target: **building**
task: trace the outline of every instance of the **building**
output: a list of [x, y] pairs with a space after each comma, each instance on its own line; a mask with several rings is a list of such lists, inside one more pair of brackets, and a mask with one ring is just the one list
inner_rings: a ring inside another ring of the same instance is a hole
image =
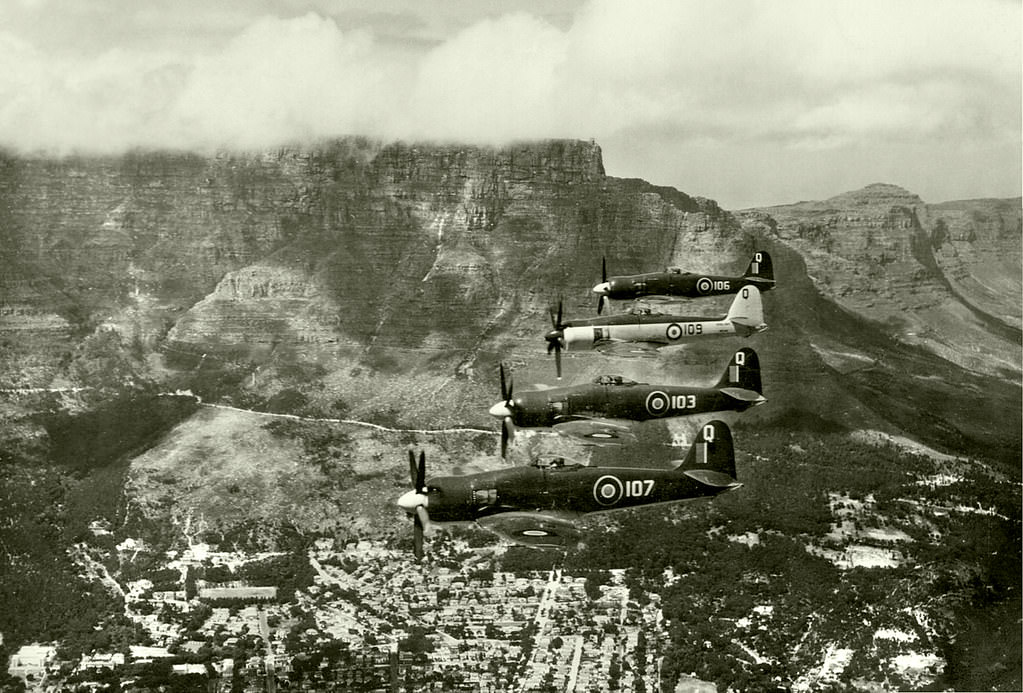
[[105, 669], [112, 670], [125, 664], [125, 657], [123, 653], [98, 653], [91, 655], [83, 655], [79, 665], [79, 670], [88, 670], [97, 671]]
[[675, 693], [717, 693], [716, 683], [704, 681], [694, 677], [683, 675], [680, 678], [675, 688]]
[[28, 677], [39, 678], [45, 675], [49, 666], [54, 662], [56, 655], [56, 648], [51, 645], [27, 645], [21, 647], [18, 652], [10, 657], [8, 669], [9, 675], [27, 680]]

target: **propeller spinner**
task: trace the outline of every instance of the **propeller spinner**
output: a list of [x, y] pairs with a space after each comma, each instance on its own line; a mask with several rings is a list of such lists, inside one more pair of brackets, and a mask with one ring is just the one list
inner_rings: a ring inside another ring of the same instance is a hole
[[413, 517], [414, 525], [414, 553], [417, 560], [423, 557], [423, 535], [429, 532], [430, 526], [427, 508], [429, 499], [427, 489], [425, 485], [425, 452], [421, 452], [417, 463], [416, 458], [411, 448], [408, 452], [409, 460], [410, 478], [414, 490], [405, 493], [398, 499], [398, 505]]

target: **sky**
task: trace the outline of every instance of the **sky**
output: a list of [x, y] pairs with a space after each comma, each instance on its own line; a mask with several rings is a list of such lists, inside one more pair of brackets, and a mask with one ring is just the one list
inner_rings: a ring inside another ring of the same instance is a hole
[[391, 0], [4, 0], [0, 5], [0, 147], [19, 153], [116, 153], [131, 149], [258, 149], [347, 135], [364, 135], [378, 139], [498, 145], [525, 140], [560, 138], [594, 140], [601, 146], [607, 175], [638, 178], [718, 201], [726, 210], [823, 199], [877, 182], [897, 184], [931, 202], [982, 197], [1017, 197], [1023, 187], [1021, 0]]

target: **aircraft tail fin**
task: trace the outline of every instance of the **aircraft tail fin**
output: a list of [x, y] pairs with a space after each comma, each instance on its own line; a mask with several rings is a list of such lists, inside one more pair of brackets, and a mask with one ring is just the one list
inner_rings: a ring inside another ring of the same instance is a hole
[[726, 490], [740, 486], [737, 481], [733, 442], [730, 430], [725, 423], [719, 420], [712, 420], [702, 426], [685, 459], [679, 464], [678, 469], [684, 474], [706, 485]]
[[770, 254], [766, 251], [756, 251], [743, 276], [744, 278], [748, 278], [766, 280], [773, 284], [774, 280], [773, 266]]
[[725, 318], [735, 324], [740, 334], [744, 336], [748, 336], [753, 333], [765, 330], [767, 326], [764, 321], [763, 306], [760, 291], [756, 286], [748, 285], [742, 287], [737, 293]]
[[759, 404], [766, 400], [762, 395], [761, 371], [758, 357], [755, 351], [747, 346], [734, 353], [725, 371], [715, 387], [724, 391], [736, 398], [750, 400], [752, 404]]

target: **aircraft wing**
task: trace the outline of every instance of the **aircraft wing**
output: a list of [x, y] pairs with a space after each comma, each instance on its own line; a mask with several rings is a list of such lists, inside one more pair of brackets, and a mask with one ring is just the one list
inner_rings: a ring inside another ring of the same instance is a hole
[[654, 294], [640, 297], [634, 300], [632, 306], [634, 310], [639, 309], [648, 309], [652, 311], [659, 312], [666, 311], [670, 313], [683, 307], [689, 303], [685, 297]]
[[637, 440], [631, 429], [633, 422], [624, 420], [600, 418], [585, 418], [558, 423], [553, 426], [553, 430], [560, 435], [579, 439], [583, 442], [593, 445], [621, 445], [633, 443]]
[[666, 345], [653, 342], [627, 341], [615, 339], [606, 339], [594, 342], [593, 349], [597, 350], [608, 355], [622, 357], [643, 357], [647, 358], [656, 356], [658, 348]]
[[480, 526], [514, 543], [541, 548], [566, 548], [580, 542], [582, 538], [582, 531], [569, 519], [539, 512], [522, 511], [501, 513], [481, 518], [477, 521]]

